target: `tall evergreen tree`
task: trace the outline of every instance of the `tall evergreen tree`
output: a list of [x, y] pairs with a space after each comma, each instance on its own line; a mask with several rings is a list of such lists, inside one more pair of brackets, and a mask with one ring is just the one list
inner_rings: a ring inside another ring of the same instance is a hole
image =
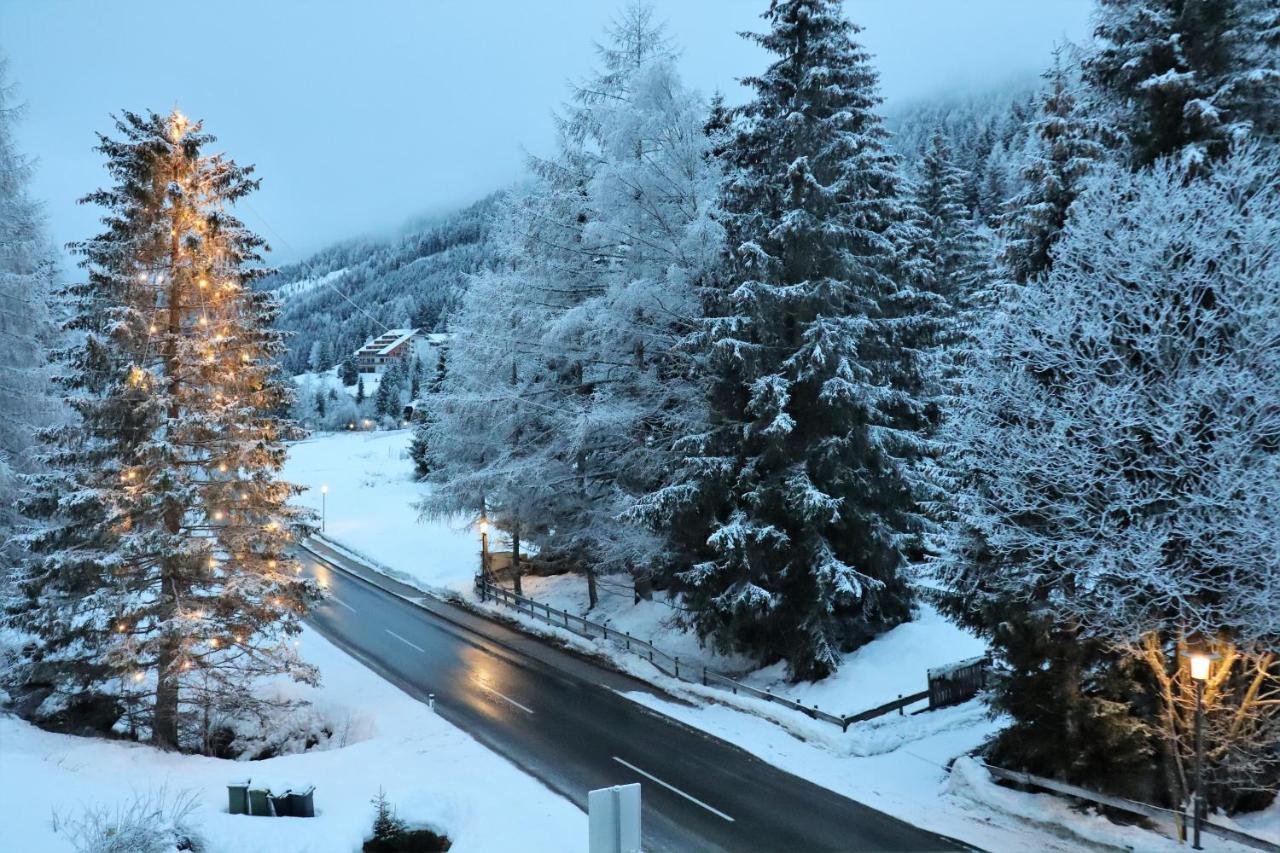
[[392, 420], [399, 421], [402, 416], [402, 397], [406, 376], [406, 369], [404, 361], [396, 358], [386, 369], [382, 374], [379, 385], [374, 398], [374, 411], [380, 417]]
[[767, 657], [785, 657], [794, 678], [819, 678], [836, 668], [841, 651], [910, 616], [910, 596], [904, 576], [906, 549], [924, 526], [915, 498], [915, 463], [926, 449], [918, 351], [900, 344], [917, 330], [919, 294], [894, 279], [899, 250], [896, 233], [906, 219], [896, 161], [886, 150], [874, 70], [836, 0], [774, 0], [765, 16], [771, 31], [750, 37], [777, 58], [762, 75], [745, 79], [755, 96], [735, 114], [723, 151], [726, 173], [722, 218], [728, 234], [727, 272], [708, 295], [707, 317], [692, 343], [705, 357], [711, 426], [683, 443], [688, 452], [676, 478], [648, 498], [644, 506], [656, 526], [675, 526], [694, 551], [695, 564], [675, 575], [698, 631], [718, 644]]
[[344, 386], [351, 386], [356, 384], [359, 378], [359, 374], [355, 358], [351, 355], [347, 355], [340, 363], [339, 375]]
[[933, 137], [922, 161], [915, 199], [920, 218], [920, 234], [924, 241], [921, 253], [928, 266], [926, 274], [928, 289], [942, 298], [952, 313], [965, 310], [986, 281], [988, 270], [986, 260], [987, 246], [964, 202], [964, 188], [968, 177], [966, 172], [955, 165], [948, 142], [939, 131]]
[[22, 475], [34, 472], [36, 465], [32, 446], [35, 432], [51, 423], [58, 410], [50, 395], [45, 355], [54, 334], [48, 303], [53, 289], [55, 265], [40, 206], [29, 195], [31, 164], [19, 151], [14, 140], [14, 126], [21, 112], [6, 77], [5, 63], [0, 59], [0, 543], [0, 594], [4, 593], [12, 565], [20, 559], [13, 537], [21, 521], [17, 509]]
[[1280, 10], [1274, 0], [1101, 0], [1096, 29], [1097, 47], [1084, 61], [1085, 78], [1095, 90], [1094, 105], [1123, 140], [1122, 150], [1135, 166], [1145, 166], [1164, 156], [1175, 156], [1191, 172], [1207, 161], [1225, 155], [1232, 141], [1248, 137], [1275, 140], [1280, 137]]
[[283, 351], [282, 334], [272, 329], [275, 302], [251, 287], [264, 243], [232, 215], [230, 207], [257, 187], [250, 170], [204, 150], [214, 139], [177, 112], [167, 115], [124, 113], [116, 123], [117, 137], [99, 136], [113, 184], [84, 198], [106, 209], [102, 234], [74, 246], [89, 277], [65, 290], [78, 343], [59, 353], [74, 422], [51, 433], [46, 460], [51, 472], [39, 479], [28, 510], [45, 522], [28, 540], [38, 557], [31, 567], [25, 623], [42, 637], [41, 663], [56, 688], [42, 710], [48, 714], [84, 696], [108, 696], [129, 706], [159, 746], [186, 745], [182, 720], [193, 705], [246, 708], [250, 678], [280, 673], [310, 680], [314, 671], [298, 661], [288, 641], [313, 593], [286, 552], [303, 519], [286, 501], [299, 489], [278, 479], [290, 426], [269, 417], [290, 395], [273, 366]]
[[1037, 110], [1032, 123], [1032, 142], [1022, 173], [1025, 189], [1006, 204], [998, 226], [1003, 245], [999, 259], [1001, 279], [1019, 286], [1046, 272], [1051, 264], [1051, 249], [1065, 224], [1070, 206], [1080, 191], [1082, 180], [1092, 167], [1105, 157], [1102, 129], [1084, 114], [1078, 104], [1079, 79], [1064, 65], [1060, 49], [1055, 51], [1053, 67], [1045, 74], [1047, 85], [1037, 99]]
[[[431, 472], [429, 436], [436, 422], [435, 408], [439, 401], [439, 396], [444, 389], [447, 372], [446, 351], [442, 348], [439, 353], [434, 374], [428, 385], [426, 399], [420, 399], [420, 405], [415, 409], [413, 432], [409, 449], [410, 458], [414, 465], [415, 475], [418, 480], [425, 479]], [[415, 395], [416, 400], [421, 395]]]

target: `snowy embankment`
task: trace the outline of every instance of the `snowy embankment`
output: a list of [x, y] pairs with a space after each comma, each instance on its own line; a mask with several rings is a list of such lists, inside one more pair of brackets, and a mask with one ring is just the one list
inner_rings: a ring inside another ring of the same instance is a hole
[[[770, 763], [908, 821], [994, 851], [1107, 849], [1174, 850], [1178, 846], [1165, 835], [1116, 825], [1103, 818], [1074, 811], [1057, 797], [1027, 794], [996, 786], [977, 765], [965, 765], [962, 774], [948, 774], [947, 764], [975, 750], [1000, 727], [977, 701], [924, 715], [890, 715], [849, 727], [849, 732], [773, 704], [677, 681], [636, 657], [490, 603], [493, 614], [586, 652], [610, 657], [618, 667], [695, 703], [691, 706], [634, 693], [632, 699], [738, 745]], [[461, 597], [476, 605], [472, 585], [479, 558], [479, 536], [464, 523], [420, 522], [412, 505], [426, 488], [413, 480], [407, 454], [409, 431], [320, 434], [291, 446], [285, 478], [311, 489], [297, 501], [320, 512], [320, 486], [327, 484], [327, 535], [347, 549], [426, 591]], [[781, 664], [750, 671], [749, 661], [701, 648], [694, 635], [670, 626], [678, 604], [660, 596], [636, 604], [629, 578], [601, 577], [599, 605], [588, 614], [586, 583], [579, 575], [524, 579], [524, 594], [646, 640], [692, 664], [738, 674], [746, 682], [837, 713], [853, 713], [926, 688], [926, 669], [983, 653], [983, 644], [924, 606], [910, 624], [902, 625], [847, 656], [835, 676], [813, 684], [788, 684]], [[1252, 832], [1280, 831], [1280, 811], [1248, 823]]]
[[[55, 852], [74, 849], [65, 831], [54, 831], [55, 820], [77, 819], [86, 808], [114, 809], [164, 787], [170, 795], [191, 791], [198, 805], [186, 823], [206, 840], [209, 853], [357, 851], [370, 831], [375, 811], [369, 800], [382, 788], [404, 820], [448, 834], [456, 851], [541, 850], [549, 853], [586, 848], [586, 816], [578, 809], [308, 629], [301, 638], [302, 655], [321, 669], [323, 686], [280, 685], [283, 693], [312, 702], [302, 713], [324, 718], [335, 733], [326, 748], [258, 761], [235, 761], [163, 752], [145, 745], [48, 733], [12, 717], [0, 717], [0, 839], [0, 849]], [[278, 790], [291, 785], [315, 785], [315, 819], [234, 816], [227, 812], [227, 782], [248, 778]]]

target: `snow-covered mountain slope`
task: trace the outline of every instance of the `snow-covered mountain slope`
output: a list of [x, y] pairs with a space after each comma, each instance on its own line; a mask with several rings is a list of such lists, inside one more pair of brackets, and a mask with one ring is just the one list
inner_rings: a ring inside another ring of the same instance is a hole
[[492, 195], [456, 213], [422, 221], [397, 238], [384, 240], [356, 240], [330, 247], [297, 264], [287, 266], [260, 282], [259, 287], [274, 291], [283, 301], [278, 327], [292, 333], [284, 367], [290, 375], [306, 371], [313, 344], [318, 341], [335, 362], [358, 347], [367, 339], [388, 326], [436, 329], [470, 275], [487, 267], [494, 259], [488, 239], [495, 213], [499, 210], [501, 194]]

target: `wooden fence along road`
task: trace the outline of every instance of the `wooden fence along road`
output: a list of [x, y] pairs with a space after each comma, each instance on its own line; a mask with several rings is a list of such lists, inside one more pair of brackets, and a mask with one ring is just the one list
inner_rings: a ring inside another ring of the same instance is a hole
[[847, 730], [849, 725], [879, 717], [928, 698], [930, 711], [961, 703], [973, 697], [985, 684], [989, 666], [986, 657], [973, 658], [927, 671], [927, 690], [903, 696], [882, 705], [852, 714], [838, 715], [822, 710], [816, 705], [808, 706], [783, 696], [745, 684], [705, 666], [692, 665], [664, 652], [649, 642], [516, 593], [477, 576], [475, 586], [482, 600], [492, 599], [525, 614], [591, 639], [611, 640], [644, 659], [666, 674], [687, 682], [719, 687], [740, 694], [775, 703]]

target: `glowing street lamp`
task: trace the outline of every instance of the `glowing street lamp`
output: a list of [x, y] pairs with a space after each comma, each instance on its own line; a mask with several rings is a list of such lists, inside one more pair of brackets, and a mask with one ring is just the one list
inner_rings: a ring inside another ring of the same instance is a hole
[[1194, 730], [1195, 748], [1192, 800], [1193, 817], [1193, 849], [1201, 849], [1201, 832], [1204, 809], [1204, 796], [1202, 788], [1202, 773], [1204, 746], [1203, 742], [1204, 686], [1210, 674], [1212, 660], [1219, 657], [1208, 652], [1202, 647], [1193, 647], [1185, 653], [1189, 660], [1190, 675], [1195, 684], [1196, 705]]
[[322, 533], [325, 532], [327, 511], [326, 502], [326, 498], [328, 490], [327, 484], [323, 484], [321, 487], [322, 503]]
[[486, 581], [489, 577], [489, 560], [488, 543], [489, 525], [487, 517], [482, 517], [478, 523], [481, 539], [481, 573]]

